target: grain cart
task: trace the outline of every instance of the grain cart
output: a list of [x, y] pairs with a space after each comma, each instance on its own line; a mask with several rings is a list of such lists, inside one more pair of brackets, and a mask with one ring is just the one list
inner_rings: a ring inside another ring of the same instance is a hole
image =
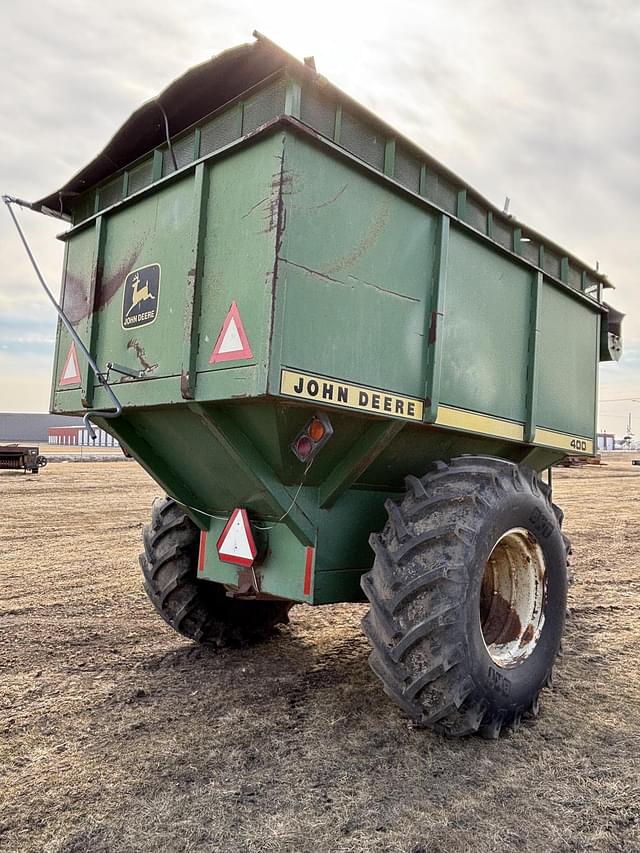
[[69, 220], [54, 371], [51, 412], [87, 415], [116, 438], [169, 495], [155, 501], [140, 560], [146, 592], [158, 613], [176, 632], [220, 648], [263, 640], [296, 604], [370, 601], [363, 626], [372, 647], [370, 664], [386, 691], [414, 721], [453, 736], [476, 732], [491, 737], [537, 711], [540, 691], [550, 680], [564, 625], [567, 579], [562, 516], [540, 474], [567, 455], [591, 455], [594, 450], [598, 361], [619, 356], [621, 317], [602, 301], [609, 284], [602, 274], [493, 206], [466, 183], [303, 64], [257, 33], [255, 43], [236, 47], [191, 70], [134, 113], [98, 157], [59, 190], [29, 206]]

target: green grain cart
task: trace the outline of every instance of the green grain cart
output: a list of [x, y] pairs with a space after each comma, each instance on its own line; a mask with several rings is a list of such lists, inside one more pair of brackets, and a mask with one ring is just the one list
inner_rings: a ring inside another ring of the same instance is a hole
[[119, 441], [169, 495], [155, 501], [140, 561], [149, 598], [166, 623], [193, 640], [222, 648], [266, 639], [295, 603], [370, 602], [363, 626], [371, 645], [370, 664], [389, 695], [414, 721], [451, 736], [479, 732], [491, 738], [536, 711], [560, 645], [566, 609], [568, 540], [561, 533], [562, 515], [539, 474], [568, 455], [593, 455], [599, 361], [619, 357], [621, 316], [603, 301], [606, 277], [496, 208], [452, 173], [318, 75], [312, 62], [300, 63], [258, 33], [254, 44], [238, 46], [191, 70], [134, 113], [99, 155], [60, 190], [29, 206], [69, 220], [55, 360], [51, 412], [87, 415]]

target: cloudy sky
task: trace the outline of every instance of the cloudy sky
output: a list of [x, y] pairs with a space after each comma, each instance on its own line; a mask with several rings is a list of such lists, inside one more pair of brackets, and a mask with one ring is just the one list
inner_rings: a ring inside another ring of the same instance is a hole
[[[446, 164], [498, 205], [510, 195], [512, 214], [604, 271], [618, 288], [611, 301], [626, 314], [624, 362], [602, 367], [600, 428], [623, 433], [628, 411], [633, 413], [640, 434], [640, 401], [640, 372], [640, 3], [632, 0], [540, 0], [527, 4], [501, 0], [399, 0], [395, 2], [324, 0], [320, 3], [229, 0], [186, 0], [170, 7], [150, 0], [23, 0], [2, 6], [3, 57], [0, 96], [0, 191], [34, 200], [57, 188], [99, 151], [131, 112], [190, 66], [261, 31], [299, 57], [315, 54], [318, 70]], [[0, 411], [46, 411], [48, 403], [55, 317], [26, 261], [5, 209], [0, 214]], [[50, 282], [59, 288], [62, 251], [56, 237], [62, 223], [27, 212], [21, 218]]]

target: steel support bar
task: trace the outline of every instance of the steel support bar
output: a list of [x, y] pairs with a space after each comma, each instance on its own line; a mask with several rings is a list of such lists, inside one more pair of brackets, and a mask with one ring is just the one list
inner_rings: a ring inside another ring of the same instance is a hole
[[301, 85], [296, 81], [292, 79], [288, 79], [285, 94], [285, 113], [299, 119], [300, 116], [302, 89]]
[[[595, 383], [594, 411], [593, 430], [593, 454], [595, 457], [598, 453], [598, 445], [597, 441], [599, 414], [599, 393], [598, 378], [600, 366], [600, 361], [599, 346], [595, 346], [595, 363], [594, 367]], [[600, 341], [601, 328], [602, 324], [607, 322], [606, 315], [600, 315], [597, 320], [597, 340]]]
[[456, 210], [456, 214], [459, 219], [464, 220], [466, 219], [467, 203], [467, 193], [466, 189], [462, 189], [457, 193]]
[[534, 273], [532, 284], [528, 356], [527, 387], [526, 398], [526, 417], [524, 433], [524, 442], [533, 442], [536, 429], [538, 393], [538, 374], [541, 304], [542, 299], [543, 277], [541, 272]]
[[362, 436], [357, 440], [339, 463], [320, 486], [318, 494], [320, 508], [326, 509], [332, 506], [339, 497], [363, 474], [406, 424], [400, 420], [381, 420], [372, 424]]
[[396, 140], [393, 138], [387, 138], [385, 145], [383, 170], [385, 175], [394, 178], [395, 174], [396, 152]]
[[522, 255], [522, 229], [519, 227], [515, 227], [513, 230], [513, 249], [514, 253], [518, 255]]
[[194, 175], [194, 191], [193, 222], [191, 239], [192, 251], [192, 265], [188, 273], [185, 297], [184, 334], [180, 388], [182, 399], [193, 399], [195, 395], [196, 375], [196, 363], [198, 347], [198, 322], [201, 304], [201, 285], [203, 257], [203, 243], [206, 232], [206, 217], [208, 193], [209, 173], [205, 163], [201, 162], [196, 167]]
[[294, 499], [294, 495], [280, 481], [271, 468], [245, 434], [241, 432], [235, 422], [225, 413], [218, 411], [213, 416], [202, 404], [190, 403], [188, 408], [197, 415], [201, 422], [247, 478], [253, 480], [257, 488], [267, 493], [271, 500], [276, 511], [281, 514], [283, 523], [287, 525], [300, 541], [309, 546], [315, 545], [315, 528], [311, 522]]
[[336, 107], [334, 127], [334, 131], [333, 140], [336, 144], [340, 144], [341, 135], [342, 117], [342, 107], [339, 102]]
[[493, 224], [493, 215], [492, 211], [488, 211], [487, 214], [486, 230], [487, 236], [493, 239], [493, 233], [494, 229]]
[[450, 218], [443, 214], [440, 219], [439, 230], [436, 247], [436, 255], [432, 288], [431, 314], [428, 320], [426, 377], [425, 396], [425, 413], [424, 420], [429, 423], [435, 422], [438, 412], [440, 389], [444, 324], [444, 311], [448, 264]]
[[167, 463], [165, 458], [159, 455], [125, 418], [120, 417], [114, 425], [113, 429], [121, 443], [144, 469], [166, 492], [183, 505], [185, 510], [189, 516], [200, 529], [207, 531], [210, 526], [210, 520], [208, 516], [197, 509], [201, 503], [201, 499], [185, 484], [185, 479], [175, 472]]
[[427, 169], [425, 164], [423, 163], [420, 168], [419, 183], [419, 195], [426, 197], [427, 195]]
[[[88, 352], [94, 357], [96, 347], [96, 333], [97, 329], [96, 316], [96, 294], [101, 285], [103, 270], [106, 241], [106, 223], [103, 215], [99, 215], [95, 221], [95, 236], [96, 240], [88, 298], [88, 306], [89, 312], [87, 317], [86, 338]], [[82, 386], [81, 403], [86, 408], [91, 408], [93, 404], [94, 390], [94, 376], [89, 360], [81, 362], [81, 382]]]

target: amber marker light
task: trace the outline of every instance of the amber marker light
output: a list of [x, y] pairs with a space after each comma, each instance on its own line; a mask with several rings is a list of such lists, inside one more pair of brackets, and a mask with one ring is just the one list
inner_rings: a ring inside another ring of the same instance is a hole
[[326, 431], [325, 426], [319, 418], [315, 417], [309, 422], [307, 429], [308, 436], [314, 443], [319, 443], [325, 435]]
[[327, 442], [333, 434], [333, 428], [328, 417], [322, 413], [317, 413], [309, 420], [303, 429], [295, 438], [290, 447], [295, 456], [302, 462], [310, 462]]

